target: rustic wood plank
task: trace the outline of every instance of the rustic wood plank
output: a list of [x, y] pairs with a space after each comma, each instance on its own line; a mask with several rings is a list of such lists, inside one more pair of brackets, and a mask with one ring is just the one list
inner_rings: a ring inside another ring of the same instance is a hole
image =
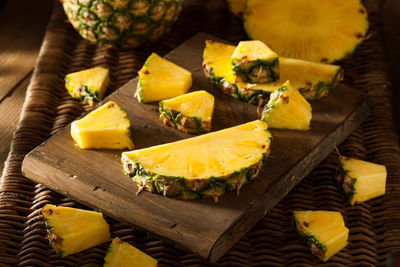
[[14, 0], [12, 1], [7, 1], [0, 11], [0, 102], [10, 93], [19, 82], [31, 72], [36, 60], [44, 34], [45, 27], [48, 22], [54, 1], [48, 0]]
[[[269, 210], [281, 199], [361, 123], [367, 115], [368, 109], [367, 97], [362, 93], [343, 85], [339, 85], [330, 96], [312, 103], [314, 113], [310, 131], [305, 132], [284, 130], [273, 130], [272, 153], [259, 177], [244, 188], [239, 196], [234, 192], [223, 195], [217, 204], [209, 199], [190, 201], [177, 200], [146, 192], [136, 195], [137, 187], [130, 179], [123, 174], [120, 159], [121, 151], [103, 150], [80, 150], [74, 143], [70, 136], [68, 127], [28, 154], [23, 163], [22, 172], [28, 177], [51, 188], [115, 218], [126, 221], [176, 243], [181, 247], [209, 260], [214, 263]], [[201, 66], [204, 41], [213, 37], [200, 33], [170, 53], [166, 58], [192, 71], [194, 83], [192, 90], [202, 89], [211, 92], [216, 97], [215, 114], [213, 120], [213, 130], [217, 130], [256, 119], [256, 107], [236, 100], [222, 93], [205, 78]], [[158, 120], [157, 104], [140, 104], [133, 97], [138, 79], [134, 79], [109, 97], [121, 105], [125, 109], [132, 124], [133, 139], [136, 147], [140, 148], [181, 139], [189, 136], [164, 125]]]

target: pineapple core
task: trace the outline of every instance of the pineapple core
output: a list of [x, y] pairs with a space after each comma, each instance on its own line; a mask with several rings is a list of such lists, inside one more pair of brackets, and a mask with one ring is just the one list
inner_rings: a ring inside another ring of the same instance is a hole
[[109, 70], [105, 68], [101, 67], [94, 67], [94, 68], [72, 73], [66, 75], [65, 80], [65, 85], [68, 91], [72, 97], [80, 100], [89, 104], [89, 105], [93, 105], [97, 102], [103, 99], [106, 90], [109, 83]]
[[387, 174], [385, 166], [352, 158], [341, 156], [340, 159], [340, 165], [339, 181], [341, 184], [344, 192], [351, 205], [357, 203], [361, 203], [368, 200], [385, 194], [386, 182]]
[[209, 132], [211, 128], [211, 122], [214, 106], [214, 96], [205, 91], [197, 91], [189, 93], [177, 97], [159, 102], [160, 120], [165, 124], [176, 128], [187, 133], [196, 133]]
[[74, 121], [71, 125], [71, 135], [77, 144], [82, 149], [125, 149], [123, 148], [133, 149], [134, 145], [130, 137], [131, 136], [130, 129], [130, 123], [126, 113], [122, 109], [119, 105], [112, 101], [110, 101], [78, 120]]
[[298, 91], [298, 90], [292, 87], [288, 80], [281, 88], [272, 93], [269, 101], [262, 112], [261, 119], [267, 122], [268, 125], [272, 128], [276, 128], [296, 130], [306, 130], [310, 129], [310, 122], [312, 117], [311, 106], [303, 96]]
[[231, 57], [232, 61], [232, 68], [238, 82], [263, 83], [275, 81], [279, 79], [279, 59], [277, 54], [261, 41], [253, 40], [255, 41], [241, 41], [236, 48]]
[[106, 242], [111, 239], [109, 230], [109, 226], [104, 219], [102, 214], [98, 212], [84, 210], [74, 208], [57, 206], [46, 204], [42, 211], [48, 233], [47, 237], [52, 247], [61, 258], [79, 252]]
[[144, 103], [158, 101], [178, 96], [186, 93], [192, 84], [192, 77], [190, 72], [183, 68], [161, 57], [154, 53], [152, 53], [148, 58], [139, 72], [139, 76], [137, 90], [135, 94], [139, 102]]
[[340, 212], [328, 211], [294, 211], [293, 215], [298, 233], [307, 243], [310, 248], [312, 253], [323, 261], [327, 261], [332, 256], [344, 248], [347, 244], [349, 229], [345, 226], [343, 218]]
[[108, 249], [107, 253], [104, 259], [105, 263], [104, 262], [104, 267], [121, 267], [125, 266], [130, 267], [157, 267], [157, 260], [144, 253], [138, 249], [126, 242], [121, 241], [119, 238], [114, 238]]

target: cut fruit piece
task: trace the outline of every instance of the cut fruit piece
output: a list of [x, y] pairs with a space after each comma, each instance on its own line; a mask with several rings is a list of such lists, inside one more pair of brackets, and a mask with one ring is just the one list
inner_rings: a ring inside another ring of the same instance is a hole
[[255, 83], [266, 83], [275, 81], [279, 79], [279, 60], [278, 55], [262, 42], [257, 40], [252, 41], [240, 41], [231, 57], [232, 61], [232, 66], [233, 72], [236, 76], [236, 82]]
[[142, 189], [167, 196], [182, 199], [192, 199], [202, 197], [212, 197], [216, 202], [219, 196], [226, 192], [235, 190], [238, 192], [244, 184], [258, 176], [269, 151], [271, 135], [265, 122], [258, 120], [234, 127], [175, 142], [138, 150], [122, 153], [122, 162], [125, 173], [133, 179], [139, 186], [139, 193]]
[[276, 128], [296, 130], [306, 130], [310, 129], [310, 122], [312, 117], [311, 106], [298, 91], [292, 87], [288, 80], [283, 86], [272, 93], [269, 101], [262, 111], [261, 118], [263, 120], [272, 128]]
[[298, 89], [307, 100], [314, 100], [327, 95], [339, 82], [342, 78], [342, 72], [340, 66], [287, 58], [280, 58], [280, 78], [277, 82], [261, 84], [235, 83], [235, 78], [231, 69], [231, 56], [235, 48], [234, 46], [216, 42], [207, 41], [203, 54], [203, 66], [206, 76], [225, 93], [243, 101], [258, 105], [259, 104], [268, 102], [271, 93], [282, 86], [285, 81], [289, 80], [294, 88]]
[[343, 218], [340, 212], [328, 211], [294, 211], [293, 215], [298, 233], [307, 243], [312, 253], [323, 261], [327, 261], [332, 256], [344, 248], [347, 244], [349, 229], [345, 226]]
[[356, 203], [361, 203], [368, 200], [385, 194], [386, 182], [387, 174], [385, 166], [352, 158], [341, 156], [340, 159], [340, 170], [338, 180], [344, 192], [346, 197], [352, 206]]
[[188, 91], [192, 84], [192, 76], [190, 72], [163, 58], [154, 53], [152, 53], [148, 58], [139, 73], [139, 77], [137, 89], [135, 95], [140, 102], [143, 103], [163, 100], [184, 94]]
[[110, 101], [91, 112], [81, 119], [74, 121], [71, 125], [71, 135], [77, 144], [82, 149], [125, 149], [123, 148], [133, 149], [134, 147], [132, 140], [131, 141], [130, 123], [126, 113], [122, 109], [119, 105], [112, 101]]
[[47, 230], [47, 238], [53, 248], [60, 257], [65, 257], [67, 256], [101, 244], [110, 240], [111, 238], [109, 230], [109, 226], [104, 219], [102, 213], [67, 207], [56, 206], [47, 203], [42, 210]]
[[65, 80], [65, 85], [70, 95], [74, 98], [87, 103], [90, 105], [94, 105], [97, 102], [102, 100], [106, 90], [109, 83], [109, 70], [105, 68], [101, 67], [95, 67], [93, 68], [72, 73], [66, 75]]
[[227, 0], [228, 3], [231, 11], [234, 14], [238, 16], [242, 16], [245, 8], [245, 4], [246, 0]]
[[367, 13], [360, 0], [299, 0], [295, 1], [289, 0], [247, 0], [244, 15], [244, 27], [250, 38], [262, 41], [281, 56], [285, 57], [296, 58], [325, 63], [337, 61], [352, 53], [355, 49], [365, 38], [368, 27]]
[[107, 253], [104, 259], [105, 262], [103, 266], [106, 267], [121, 267], [125, 266], [130, 267], [157, 267], [157, 260], [148, 255], [126, 242], [121, 241], [119, 238], [114, 238], [107, 251]]
[[209, 132], [211, 129], [211, 123], [214, 106], [214, 96], [205, 91], [197, 91], [189, 93], [170, 99], [159, 102], [160, 120], [165, 124], [187, 133], [200, 133]]

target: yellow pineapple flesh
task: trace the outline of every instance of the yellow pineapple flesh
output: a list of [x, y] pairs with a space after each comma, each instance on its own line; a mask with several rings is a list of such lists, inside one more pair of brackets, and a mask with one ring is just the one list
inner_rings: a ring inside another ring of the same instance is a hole
[[305, 240], [313, 254], [322, 260], [326, 261], [335, 254], [344, 248], [347, 244], [349, 229], [345, 226], [343, 218], [340, 212], [328, 211], [294, 211], [293, 215], [299, 235]]
[[347, 55], [352, 53], [358, 45], [365, 39], [368, 26], [367, 12], [360, 0], [326, 0], [322, 1], [318, 0], [247, 0], [244, 15], [244, 27], [250, 38], [262, 41], [281, 56], [325, 63], [334, 62], [341, 59]]
[[74, 121], [71, 125], [71, 135], [77, 144], [82, 149], [125, 149], [123, 148], [133, 149], [134, 147], [132, 140], [131, 141], [130, 123], [127, 115], [118, 104], [112, 101], [110, 101], [91, 112], [81, 119]]
[[310, 122], [312, 117], [311, 106], [301, 94], [295, 89], [291, 85], [288, 80], [283, 86], [272, 93], [269, 101], [262, 111], [261, 118], [263, 120], [272, 128], [288, 129], [295, 130], [306, 130], [310, 129]]
[[47, 203], [42, 210], [43, 215], [48, 233], [47, 237], [52, 247], [60, 257], [65, 257], [109, 241], [111, 238], [109, 230], [109, 226], [101, 213], [97, 212], [67, 207], [56, 206]]
[[121, 241], [119, 238], [114, 238], [108, 249], [107, 253], [104, 259], [105, 262], [103, 266], [106, 267], [125, 267], [123, 266], [132, 267], [157, 267], [157, 260], [148, 255], [126, 242]]
[[144, 103], [158, 101], [178, 96], [186, 93], [192, 85], [192, 76], [190, 72], [183, 68], [161, 57], [154, 53], [152, 53], [148, 58], [139, 72], [139, 76], [137, 89], [135, 95], [139, 102]]
[[189, 93], [173, 98], [161, 101], [159, 102], [160, 120], [165, 124], [174, 127], [186, 133], [198, 133], [209, 132], [211, 129], [211, 123], [214, 106], [214, 96], [204, 90]]
[[72, 73], [66, 75], [65, 80], [65, 85], [69, 93], [72, 97], [87, 103], [90, 105], [93, 105], [103, 99], [105, 92], [109, 83], [109, 70], [105, 68], [100, 67], [93, 68]]
[[377, 164], [352, 158], [341, 156], [340, 159], [340, 164], [339, 181], [346, 196], [351, 205], [364, 202], [368, 200], [385, 194], [386, 182], [387, 175], [386, 168], [384, 165]]

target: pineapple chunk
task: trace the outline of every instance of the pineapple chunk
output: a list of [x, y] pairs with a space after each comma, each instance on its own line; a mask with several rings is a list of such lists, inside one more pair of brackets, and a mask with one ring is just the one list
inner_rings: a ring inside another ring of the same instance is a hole
[[278, 55], [262, 42], [256, 40], [252, 41], [240, 41], [231, 57], [233, 70], [234, 73], [238, 82], [261, 83], [273, 82], [279, 79], [279, 60]]
[[47, 237], [52, 247], [61, 258], [79, 252], [106, 242], [111, 239], [109, 230], [109, 226], [104, 219], [102, 213], [67, 207], [56, 206], [47, 203], [42, 210], [43, 215], [48, 233]]
[[105, 68], [101, 67], [94, 67], [94, 68], [72, 73], [66, 75], [65, 80], [65, 85], [69, 93], [72, 97], [84, 102], [88, 103], [89, 105], [93, 105], [97, 102], [103, 99], [106, 90], [109, 83], [109, 70]]
[[247, 0], [227, 0], [228, 3], [231, 11], [234, 14], [238, 16], [242, 16], [243, 12], [245, 8], [245, 1]]
[[214, 106], [214, 96], [204, 90], [202, 91], [197, 91], [159, 102], [160, 119], [164, 124], [168, 125], [187, 133], [198, 133], [209, 132], [211, 128], [211, 123]]
[[130, 129], [130, 123], [126, 113], [122, 109], [119, 105], [112, 101], [110, 101], [91, 112], [81, 119], [74, 121], [71, 125], [71, 135], [77, 144], [82, 149], [125, 149], [123, 148], [133, 149], [134, 147], [133, 143], [130, 137], [131, 136]]
[[192, 199], [202, 197], [212, 197], [216, 202], [219, 196], [226, 192], [236, 190], [238, 193], [241, 187], [250, 180], [257, 177], [263, 165], [269, 150], [271, 136], [266, 123], [259, 120], [251, 122], [230, 128], [175, 142], [122, 153], [122, 162], [125, 173], [133, 179], [139, 186], [139, 193], [142, 189], [167, 196], [182, 199]]
[[345, 194], [351, 205], [357, 203], [361, 203], [368, 200], [385, 194], [387, 172], [385, 166], [342, 156], [340, 158], [340, 171], [338, 180], [342, 187]]
[[277, 128], [297, 130], [306, 130], [310, 129], [310, 122], [312, 117], [311, 106], [297, 90], [292, 87], [288, 80], [281, 88], [272, 93], [269, 101], [262, 112], [261, 117], [272, 128]]
[[343, 218], [340, 212], [328, 211], [294, 211], [293, 215], [296, 225], [297, 230], [300, 235], [307, 243], [310, 248], [312, 253], [323, 261], [327, 261], [332, 256], [344, 248], [347, 244], [349, 229], [345, 226]]
[[175, 97], [186, 93], [192, 85], [192, 77], [190, 72], [163, 58], [152, 52], [139, 72], [139, 77], [137, 89], [135, 95], [140, 102], [143, 103], [157, 101]]
[[301, 59], [325, 63], [337, 61], [352, 53], [355, 49], [365, 38], [368, 28], [368, 17], [367, 12], [360, 0], [281, 0], [247, 0], [244, 15], [244, 28], [250, 38], [263, 41], [281, 56]]
[[227, 94], [240, 100], [254, 104], [267, 103], [271, 93], [282, 86], [285, 81], [289, 80], [294, 88], [298, 89], [303, 96], [308, 100], [314, 100], [327, 95], [339, 82], [342, 78], [342, 70], [340, 66], [313, 62], [289, 58], [280, 58], [279, 64], [280, 70], [280, 79], [275, 82], [260, 84], [239, 83], [235, 82], [235, 77], [232, 70], [231, 61], [231, 56], [235, 48], [234, 46], [216, 42], [207, 41], [203, 54], [203, 67], [207, 77]]
[[104, 259], [105, 262], [103, 266], [106, 267], [121, 267], [125, 266], [130, 267], [157, 267], [157, 260], [156, 260], [133, 246], [126, 242], [121, 241], [119, 238], [114, 238], [107, 251], [107, 253]]

